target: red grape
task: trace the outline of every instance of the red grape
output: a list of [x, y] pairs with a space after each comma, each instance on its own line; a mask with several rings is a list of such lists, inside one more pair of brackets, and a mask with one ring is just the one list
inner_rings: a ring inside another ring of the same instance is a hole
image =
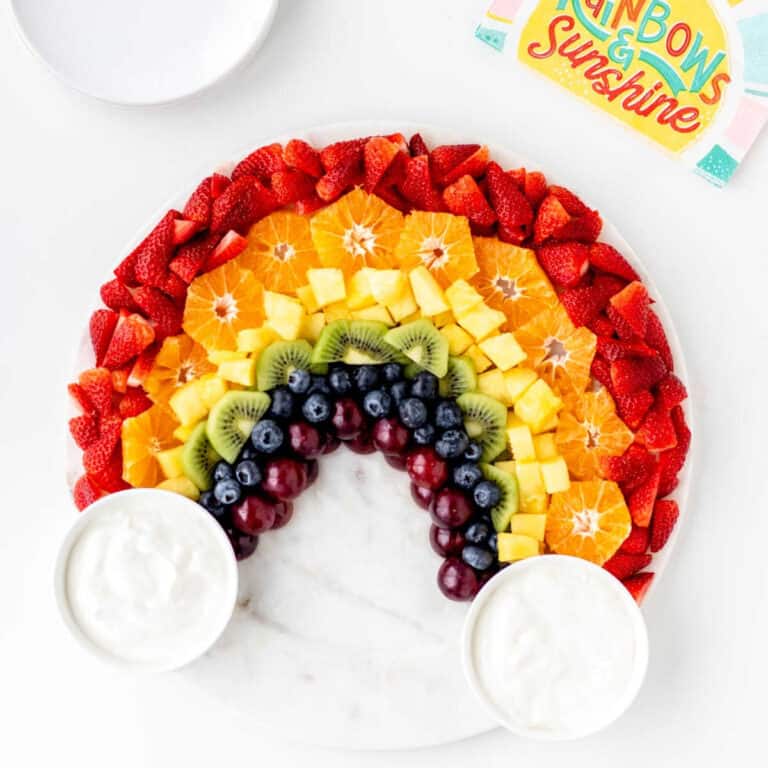
[[275, 506], [276, 512], [275, 519], [271, 530], [276, 530], [282, 528], [289, 522], [292, 517], [294, 509], [291, 501], [278, 501]]
[[313, 459], [306, 462], [307, 472], [307, 487], [313, 484], [316, 480], [319, 474], [319, 465], [318, 461]]
[[415, 503], [422, 508], [428, 511], [435, 494], [431, 489], [425, 488], [414, 483], [411, 483], [411, 495]]
[[251, 556], [256, 550], [258, 542], [258, 536], [253, 536], [242, 532], [235, 529], [236, 530], [228, 530], [227, 533], [236, 556], [236, 560], [243, 560]]
[[410, 435], [408, 430], [396, 419], [385, 419], [383, 418], [376, 421], [373, 428], [373, 440], [374, 444], [380, 451], [386, 455], [398, 455], [402, 454], [408, 443]]
[[407, 470], [412, 481], [416, 484], [436, 491], [446, 483], [448, 476], [448, 469], [446, 463], [440, 459], [431, 447], [422, 447], [415, 450], [410, 453], [407, 460]]
[[326, 433], [324, 439], [322, 453], [326, 455], [331, 453], [338, 449], [340, 445], [340, 440], [334, 435], [330, 433]]
[[359, 436], [366, 424], [364, 416], [357, 402], [351, 398], [340, 398], [334, 405], [331, 421], [337, 436], [344, 441], [352, 440]]
[[465, 495], [456, 489], [446, 488], [436, 494], [430, 506], [430, 515], [437, 526], [445, 528], [457, 528], [465, 524], [471, 516], [473, 511], [472, 507]]
[[470, 600], [477, 592], [479, 588], [478, 580], [472, 568], [456, 558], [449, 558], [444, 561], [438, 570], [437, 579], [438, 586], [443, 594], [451, 600], [460, 601]]
[[465, 542], [464, 536], [460, 531], [447, 529], [432, 525], [430, 528], [429, 538], [432, 549], [439, 555], [443, 557], [458, 556], [460, 554]]
[[323, 439], [319, 431], [313, 426], [304, 422], [298, 422], [288, 426], [289, 443], [292, 450], [301, 457], [308, 459], [313, 459], [323, 453]]
[[352, 440], [346, 441], [346, 445], [353, 451], [359, 454], [369, 454], [375, 452], [376, 449], [371, 439], [370, 433], [366, 430], [363, 430], [357, 437]]
[[283, 500], [290, 500], [295, 498], [307, 487], [307, 469], [305, 464], [293, 459], [282, 458], [270, 461], [266, 465], [261, 486], [263, 490], [271, 496]]
[[406, 469], [406, 460], [404, 456], [396, 455], [384, 455], [385, 460], [389, 465], [398, 470], [403, 471]]
[[275, 500], [252, 494], [244, 499], [232, 508], [232, 521], [235, 528], [247, 534], [254, 536], [271, 529], [275, 522], [277, 512]]

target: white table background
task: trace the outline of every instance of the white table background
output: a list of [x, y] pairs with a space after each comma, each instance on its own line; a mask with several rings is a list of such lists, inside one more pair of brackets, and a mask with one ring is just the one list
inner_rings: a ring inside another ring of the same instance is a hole
[[[766, 555], [768, 508], [766, 484], [768, 305], [765, 284], [768, 274], [768, 135], [764, 135], [728, 190], [718, 191], [603, 116], [526, 72], [509, 71], [491, 50], [471, 38], [485, 0], [355, 2], [340, 0], [283, 0], [272, 33], [263, 48], [244, 70], [196, 100], [154, 109], [126, 109], [97, 102], [64, 89], [26, 48], [16, 33], [7, 3], [0, 10], [0, 262], [0, 393], [3, 413], [0, 563], [0, 766], [212, 766], [248, 762], [273, 766], [529, 766], [614, 767], [740, 764], [750, 766], [763, 763], [768, 644]], [[240, 148], [270, 135], [321, 123], [369, 118], [427, 122], [470, 131], [479, 139], [504, 143], [550, 168], [616, 224], [644, 260], [670, 307], [685, 347], [696, 414], [694, 481], [687, 524], [661, 588], [646, 608], [652, 657], [646, 684], [633, 708], [620, 722], [598, 737], [565, 745], [528, 744], [499, 731], [454, 745], [408, 753], [342, 753], [289, 743], [174, 689], [172, 676], [151, 682], [119, 678], [84, 657], [64, 633], [54, 612], [50, 574], [58, 542], [73, 518], [62, 481], [64, 390], [73, 348], [98, 290], [130, 236], [168, 197]]]

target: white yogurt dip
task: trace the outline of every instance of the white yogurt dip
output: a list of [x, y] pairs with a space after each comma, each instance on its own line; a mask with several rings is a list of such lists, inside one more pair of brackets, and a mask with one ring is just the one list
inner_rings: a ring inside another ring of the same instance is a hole
[[175, 494], [152, 490], [133, 490], [107, 496], [88, 509], [73, 531], [62, 557], [60, 589], [69, 617], [83, 638], [109, 657], [135, 665], [161, 669], [176, 668], [202, 654], [216, 639], [232, 614], [237, 586], [237, 570], [234, 555], [224, 532], [206, 511], [190, 500]]
[[647, 637], [640, 609], [620, 582], [604, 570], [582, 559], [553, 555], [518, 562], [501, 572], [478, 595], [468, 615], [464, 639], [465, 666], [469, 682], [500, 723], [518, 734], [547, 739], [577, 738], [599, 730], [617, 718], [629, 706], [641, 684], [647, 664]]

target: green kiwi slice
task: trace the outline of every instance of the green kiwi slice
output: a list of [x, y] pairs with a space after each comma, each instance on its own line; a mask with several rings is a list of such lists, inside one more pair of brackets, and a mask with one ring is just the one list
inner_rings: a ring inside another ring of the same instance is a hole
[[213, 467], [222, 457], [213, 449], [206, 432], [206, 422], [201, 422], [193, 431], [184, 446], [182, 454], [182, 465], [186, 476], [202, 491], [207, 490], [212, 486]]
[[480, 468], [485, 478], [498, 486], [501, 492], [501, 499], [498, 504], [491, 509], [490, 514], [492, 522], [496, 531], [501, 532], [508, 531], [513, 514], [517, 514], [519, 507], [519, 490], [517, 477], [490, 464], [481, 464]]
[[214, 405], [209, 414], [206, 431], [209, 442], [215, 451], [229, 463], [233, 463], [249, 438], [254, 427], [269, 407], [271, 401], [269, 396], [263, 392], [247, 391], [229, 391]]
[[266, 391], [278, 386], [287, 384], [288, 376], [294, 370], [299, 369], [310, 370], [312, 347], [305, 339], [295, 341], [282, 341], [274, 342], [264, 350], [259, 357], [257, 369], [257, 386], [259, 390]]
[[397, 351], [383, 340], [389, 328], [383, 323], [370, 320], [347, 320], [341, 319], [330, 323], [323, 330], [312, 352], [312, 364], [339, 362], [355, 365], [376, 364], [398, 362], [402, 359]]
[[457, 402], [464, 415], [465, 428], [470, 438], [479, 443], [483, 449], [482, 461], [489, 462], [498, 456], [504, 449], [506, 445], [506, 430], [507, 410], [502, 403], [484, 394], [473, 392], [467, 392], [457, 397]]
[[459, 357], [452, 356], [448, 358], [447, 368], [447, 372], [440, 382], [440, 394], [444, 397], [455, 398], [466, 392], [471, 392], [477, 389], [477, 377], [475, 367], [471, 358], [463, 356]]
[[446, 374], [448, 364], [449, 346], [447, 339], [442, 335], [430, 320], [422, 318], [389, 330], [384, 337], [384, 341], [393, 347], [401, 351], [407, 358], [426, 370], [441, 378]]

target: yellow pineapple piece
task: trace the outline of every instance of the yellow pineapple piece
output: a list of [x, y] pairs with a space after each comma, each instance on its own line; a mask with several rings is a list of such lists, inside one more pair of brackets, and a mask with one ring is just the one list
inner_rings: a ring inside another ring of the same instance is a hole
[[537, 380], [538, 376], [533, 370], [525, 368], [514, 368], [504, 373], [507, 392], [507, 401], [511, 404], [515, 404], [530, 386]]
[[455, 322], [455, 318], [452, 312], [448, 311], [435, 316], [431, 318], [433, 323], [437, 328], [441, 328], [445, 326]]
[[200, 395], [204, 403], [209, 410], [218, 402], [229, 389], [227, 382], [217, 375], [213, 374], [207, 374], [198, 379]]
[[409, 282], [406, 281], [402, 294], [397, 300], [388, 304], [387, 307], [393, 319], [398, 323], [405, 322], [408, 317], [418, 313], [418, 306], [415, 299]]
[[503, 471], [516, 476], [516, 461], [499, 461], [495, 462], [494, 466]]
[[478, 376], [478, 390], [483, 393], [505, 404], [506, 390], [503, 373], [496, 368], [493, 368]]
[[472, 360], [478, 374], [484, 372], [492, 366], [491, 362], [477, 345], [474, 344], [466, 350], [464, 354]]
[[551, 431], [542, 428], [563, 406], [563, 402], [543, 379], [539, 379], [524, 392], [514, 405], [515, 413], [523, 422], [529, 425], [534, 432]]
[[431, 317], [450, 310], [443, 291], [439, 284], [425, 266], [418, 266], [409, 273], [409, 279], [414, 296], [422, 314], [426, 317]]
[[307, 278], [312, 289], [316, 301], [319, 308], [344, 300], [346, 297], [346, 288], [344, 280], [344, 275], [341, 269], [335, 268], [315, 268], [307, 270]]
[[257, 362], [257, 358], [249, 358], [244, 360], [228, 361], [221, 363], [218, 370], [219, 376], [227, 381], [233, 382], [248, 387], [255, 386], [256, 380]]
[[517, 461], [516, 468], [520, 498], [520, 511], [524, 513], [540, 513], [546, 510], [547, 500], [546, 488], [544, 482], [539, 463], [534, 461], [523, 462]]
[[209, 410], [202, 397], [201, 387], [198, 380], [193, 380], [175, 391], [169, 400], [169, 404], [177, 419], [182, 425], [186, 425], [195, 423], [206, 417]]
[[181, 457], [185, 446], [181, 445], [175, 447], [160, 451], [155, 454], [155, 457], [165, 478], [170, 479], [176, 478], [184, 475]]
[[531, 537], [539, 541], [543, 541], [545, 536], [547, 514], [517, 514], [512, 516], [511, 525], [511, 531], [512, 533]]
[[453, 312], [456, 317], [467, 313], [483, 302], [483, 297], [465, 280], [461, 279], [455, 281], [445, 289], [445, 294], [446, 298]]
[[336, 302], [325, 307], [324, 312], [326, 320], [326, 323], [330, 324], [336, 320], [352, 318], [351, 312], [348, 306], [345, 302]]
[[533, 436], [533, 442], [537, 460], [541, 462], [556, 458], [558, 454], [555, 438], [553, 431]]
[[311, 286], [308, 284], [297, 289], [296, 292], [298, 298], [304, 307], [307, 314], [311, 314], [315, 313], [320, 309]]
[[507, 427], [507, 441], [515, 461], [520, 462], [532, 461], [536, 459], [535, 449], [531, 432], [528, 426], [522, 422], [519, 422]]
[[210, 363], [217, 366], [226, 361], [243, 359], [247, 356], [247, 352], [234, 350], [211, 350], [207, 355]]
[[167, 479], [158, 484], [156, 488], [176, 493], [182, 495], [195, 501], [199, 500], [200, 492], [196, 485], [185, 476], [175, 477], [176, 478]]
[[559, 422], [559, 417], [557, 413], [552, 413], [552, 415], [539, 425], [531, 428], [534, 435], [553, 431], [557, 429]]
[[419, 312], [416, 312], [403, 318], [398, 321], [399, 325], [403, 325], [423, 318]]
[[326, 317], [324, 312], [317, 312], [310, 315], [305, 316], [301, 331], [301, 337], [311, 342], [316, 342], [326, 324]]
[[566, 491], [570, 488], [570, 479], [567, 464], [562, 456], [557, 457], [540, 463], [540, 468], [547, 493], [551, 494]]
[[501, 371], [507, 371], [526, 359], [526, 353], [520, 346], [512, 333], [507, 332], [496, 336], [492, 336], [477, 344], [482, 350]]
[[371, 292], [376, 302], [385, 305], [396, 302], [402, 295], [408, 282], [404, 273], [397, 269], [376, 269], [368, 268], [365, 270], [369, 283]]
[[353, 319], [368, 320], [373, 320], [382, 322], [391, 327], [395, 324], [391, 316], [386, 307], [378, 304], [361, 310], [353, 311], [351, 315]]
[[440, 331], [447, 340], [449, 345], [449, 351], [451, 355], [456, 356], [463, 354], [472, 344], [472, 337], [455, 323], [451, 323], [441, 328]]
[[362, 309], [375, 304], [375, 300], [371, 291], [371, 287], [369, 282], [367, 269], [360, 269], [352, 275], [348, 282], [347, 287], [346, 304], [351, 310]]
[[[260, 327], [262, 328], [248, 329], [241, 330], [237, 335], [237, 348], [239, 352], [259, 354], [274, 341], [278, 340], [278, 336], [274, 330], [268, 327]], [[235, 358], [225, 358], [230, 360]], [[223, 359], [218, 362], [224, 362]]]
[[460, 315], [456, 315], [458, 324], [460, 325], [472, 335], [477, 342], [479, 342], [491, 335], [496, 331], [506, 322], [506, 318], [504, 314], [498, 310], [492, 309], [481, 303], [467, 312]]
[[294, 340], [298, 338], [305, 314], [304, 307], [298, 300], [280, 293], [264, 291], [264, 307], [269, 328], [276, 332], [283, 340]]
[[191, 424], [183, 424], [178, 426], [173, 432], [173, 437], [184, 444], [189, 438], [194, 430], [197, 426], [196, 422]]
[[498, 558], [500, 562], [512, 562], [539, 555], [540, 553], [540, 543], [537, 539], [527, 535], [523, 535], [515, 533], [499, 533], [497, 538]]

